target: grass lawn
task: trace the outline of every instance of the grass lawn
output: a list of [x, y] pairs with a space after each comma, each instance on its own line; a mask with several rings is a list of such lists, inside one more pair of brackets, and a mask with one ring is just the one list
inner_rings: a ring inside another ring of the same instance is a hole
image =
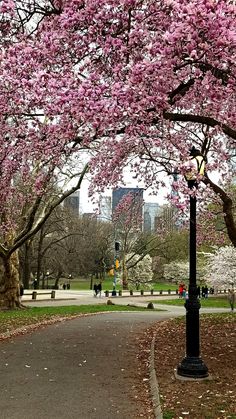
[[[206, 299], [200, 299], [201, 307], [218, 308], [230, 308], [229, 303], [227, 297], [224, 296], [220, 297], [212, 297], [212, 296]], [[181, 298], [175, 298], [177, 299], [173, 299], [167, 300], [169, 299], [163, 300], [153, 300], [152, 302], [155, 304], [163, 304], [179, 306], [183, 306], [185, 302], [185, 299]]]
[[[90, 280], [79, 280], [73, 279], [75, 280], [71, 280], [71, 289], [74, 290], [89, 290], [90, 288]], [[162, 291], [164, 291], [169, 289], [173, 291], [174, 289], [174, 291], [179, 287], [174, 284], [157, 283], [153, 283], [148, 289], [152, 288], [156, 291], [164, 290]], [[106, 279], [106, 280], [102, 282], [102, 285], [103, 291], [108, 290], [112, 290], [113, 288], [113, 278], [109, 279]], [[121, 285], [117, 285], [116, 288], [117, 290], [122, 289]], [[136, 289], [133, 287], [129, 287], [129, 289]], [[140, 289], [144, 289], [145, 291], [145, 287], [140, 287]], [[93, 283], [97, 282], [95, 281], [95, 279]]]
[[46, 323], [61, 318], [66, 317], [70, 318], [70, 317], [82, 314], [104, 312], [109, 311], [151, 311], [146, 308], [126, 306], [120, 305], [112, 305], [100, 304], [98, 305], [64, 306], [54, 307], [35, 307], [18, 310], [0, 311], [0, 334], [3, 333], [9, 332], [18, 328], [19, 328], [40, 323]]

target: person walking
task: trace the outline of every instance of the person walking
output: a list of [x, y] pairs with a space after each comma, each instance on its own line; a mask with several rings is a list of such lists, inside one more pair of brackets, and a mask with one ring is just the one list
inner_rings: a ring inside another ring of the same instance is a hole
[[183, 284], [180, 284], [179, 287], [178, 291], [179, 295], [179, 298], [182, 298], [183, 294]]
[[234, 311], [235, 299], [235, 294], [234, 289], [229, 289], [228, 292], [228, 298], [232, 313]]
[[98, 287], [97, 283], [95, 283], [93, 288], [94, 292], [94, 297], [97, 297], [98, 291]]
[[101, 281], [97, 286], [97, 295], [98, 293], [100, 298], [101, 297], [102, 287]]

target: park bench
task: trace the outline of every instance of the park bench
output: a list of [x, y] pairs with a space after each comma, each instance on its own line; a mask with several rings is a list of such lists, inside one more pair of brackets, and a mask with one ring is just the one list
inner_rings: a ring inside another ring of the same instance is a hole
[[31, 292], [29, 293], [25, 293], [25, 291], [23, 295], [25, 296], [28, 295], [32, 296], [32, 299], [35, 300], [37, 299], [37, 295], [50, 295], [52, 299], [55, 299], [55, 290], [51, 290], [53, 291], [46, 292], [42, 291], [44, 292], [37, 293], [37, 291], [32, 291], [32, 294]]

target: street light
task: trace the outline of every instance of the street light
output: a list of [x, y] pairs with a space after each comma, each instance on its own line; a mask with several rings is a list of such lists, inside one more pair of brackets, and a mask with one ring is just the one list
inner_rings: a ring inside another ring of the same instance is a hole
[[[200, 337], [199, 314], [199, 310], [201, 306], [198, 297], [196, 279], [196, 196], [191, 194], [190, 197], [190, 229], [189, 252], [189, 298], [185, 301], [186, 315], [186, 355], [178, 366], [177, 369], [177, 374], [180, 376], [192, 378], [204, 378], [208, 377], [208, 368], [204, 363], [200, 356]], [[190, 151], [189, 168], [186, 169], [185, 177], [188, 183], [189, 189], [197, 188], [197, 177], [200, 175], [204, 175], [205, 166], [205, 162], [204, 158], [199, 151], [193, 147]]]
[[47, 271], [46, 274], [47, 288], [48, 290], [48, 283], [49, 275], [49, 271]]

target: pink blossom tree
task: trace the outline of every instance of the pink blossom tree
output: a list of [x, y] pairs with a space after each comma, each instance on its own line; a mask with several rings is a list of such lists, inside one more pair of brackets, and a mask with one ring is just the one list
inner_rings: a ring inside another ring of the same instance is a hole
[[[230, 175], [234, 170], [232, 160], [235, 156], [235, 141], [236, 137], [234, 111], [235, 71], [235, 5], [230, 1], [153, 1], [127, 1], [118, 2], [117, 8], [112, 1], [106, 3], [106, 12], [101, 8], [98, 15], [111, 21], [101, 30], [97, 46], [100, 56], [96, 63], [103, 78], [103, 85], [108, 84], [107, 97], [109, 104], [106, 115], [112, 112], [113, 120], [103, 133], [109, 137], [100, 146], [100, 150], [94, 161], [95, 181], [103, 186], [101, 173], [105, 174], [106, 180], [112, 182], [120, 181], [121, 170], [129, 163], [137, 179], [158, 188], [165, 184], [160, 174], [181, 172], [181, 163], [187, 159], [191, 145], [195, 145], [208, 160], [206, 176], [200, 180], [207, 186], [203, 191], [210, 190], [220, 198], [228, 234], [232, 243], [236, 246], [236, 231], [232, 208], [232, 200], [223, 187], [216, 184], [212, 179], [210, 173], [216, 169], [223, 175]], [[180, 206], [178, 195], [174, 198]], [[101, 129], [104, 121], [99, 124]], [[183, 186], [185, 193], [187, 188]]]
[[[135, 251], [131, 257], [130, 253], [134, 251], [135, 246], [137, 242], [142, 229], [142, 219], [143, 201], [139, 194], [129, 193], [123, 197], [115, 209], [113, 216], [113, 223], [115, 232], [115, 236], [117, 240], [121, 243], [121, 263], [122, 283], [123, 289], [128, 289], [128, 268], [127, 266], [130, 261], [135, 255]], [[144, 256], [144, 255], [140, 257], [140, 261]]]
[[[15, 252], [27, 237], [32, 221], [44, 220], [35, 215], [38, 204], [43, 198], [50, 180], [60, 171], [69, 156], [79, 154], [81, 149], [89, 149], [94, 157], [90, 163], [94, 184], [99, 191], [109, 184], [117, 184], [122, 178], [122, 171], [129, 164], [137, 179], [156, 189], [164, 184], [164, 174], [181, 172], [181, 163], [187, 158], [190, 146], [195, 145], [208, 160], [206, 174], [200, 181], [205, 185], [203, 198], [209, 189], [221, 199], [225, 222], [230, 240], [236, 247], [236, 232], [231, 199], [223, 188], [212, 181], [210, 172], [218, 169], [223, 176], [232, 174], [236, 135], [235, 120], [235, 4], [229, 0], [101, 0], [5, 0], [0, 3], [0, 35], [1, 53], [0, 84], [1, 94], [0, 117], [0, 170], [1, 238], [0, 253], [5, 271], [0, 286], [1, 305], [13, 306], [17, 304], [17, 276], [10, 271], [16, 270], [17, 261], [9, 265], [9, 258], [17, 258]], [[24, 183], [24, 191], [18, 186], [20, 182]], [[182, 186], [183, 192], [188, 193], [186, 186]]]

